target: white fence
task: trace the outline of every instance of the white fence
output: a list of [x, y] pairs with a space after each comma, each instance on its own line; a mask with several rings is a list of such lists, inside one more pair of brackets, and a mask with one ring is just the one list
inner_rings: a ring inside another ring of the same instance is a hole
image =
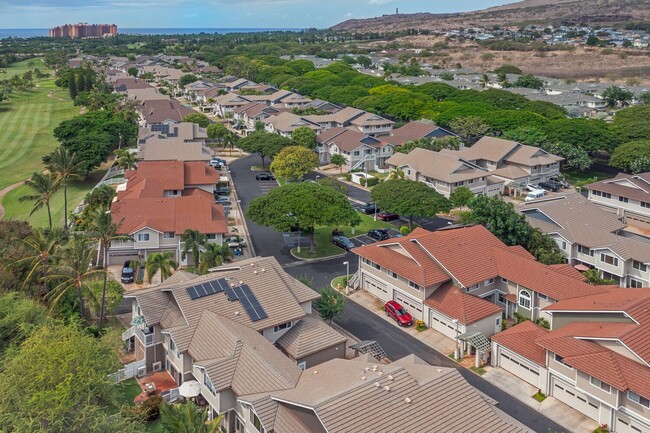
[[109, 377], [116, 383], [138, 376], [138, 370], [141, 368], [146, 366], [146, 362], [144, 359], [126, 365], [115, 373], [109, 375]]

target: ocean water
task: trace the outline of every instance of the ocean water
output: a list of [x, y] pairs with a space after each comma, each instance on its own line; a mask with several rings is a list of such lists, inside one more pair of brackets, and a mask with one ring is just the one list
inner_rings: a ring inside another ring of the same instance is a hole
[[[274, 31], [300, 31], [300, 28], [118, 28], [119, 33], [128, 34], [159, 35], [182, 34], [197, 34], [201, 33], [212, 34], [217, 33], [221, 34], [236, 33], [254, 33]], [[24, 38], [39, 37], [45, 37], [49, 36], [49, 29], [0, 29], [0, 39], [12, 37]]]

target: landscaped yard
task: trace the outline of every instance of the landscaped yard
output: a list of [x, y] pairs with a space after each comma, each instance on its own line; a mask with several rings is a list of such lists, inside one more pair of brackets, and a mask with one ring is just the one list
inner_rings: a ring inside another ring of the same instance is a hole
[[590, 169], [592, 170], [567, 170], [563, 173], [565, 176], [565, 180], [574, 186], [581, 186], [590, 183], [613, 177], [611, 174], [604, 173], [596, 170]]
[[[309, 252], [309, 247], [302, 247], [299, 254], [296, 248], [292, 248], [292, 252], [296, 257], [308, 259], [321, 258], [340, 254], [345, 251], [331, 243], [332, 232], [335, 227], [329, 226], [317, 227], [315, 231], [316, 253]], [[355, 227], [355, 235], [352, 234], [352, 228], [348, 226], [339, 226], [338, 230], [344, 232], [345, 236], [350, 237], [368, 233], [366, 232], [373, 228], [390, 228], [391, 224], [381, 221], [374, 221], [373, 217], [360, 214], [361, 218], [361, 223]]]
[[[122, 405], [134, 405], [134, 400], [138, 395], [142, 393], [142, 390], [135, 378], [131, 378], [122, 382], [117, 385], [118, 389], [119, 398], [118, 402]], [[146, 431], [150, 433], [162, 433], [163, 431], [160, 417], [155, 420], [145, 424]]]
[[[26, 92], [12, 92], [8, 99], [0, 103], [0, 171], [0, 189], [28, 178], [34, 172], [43, 170], [41, 158], [59, 145], [52, 135], [53, 129], [62, 121], [70, 118], [79, 113], [79, 107], [74, 107], [67, 91], [54, 86], [54, 75], [52, 71], [46, 69], [44, 64], [37, 59], [32, 61], [40, 71], [52, 74], [50, 78], [40, 80], [36, 79], [35, 83], [38, 87]], [[2, 70], [7, 72], [6, 79], [16, 74], [21, 74], [29, 70], [29, 60], [12, 64], [9, 68]]]

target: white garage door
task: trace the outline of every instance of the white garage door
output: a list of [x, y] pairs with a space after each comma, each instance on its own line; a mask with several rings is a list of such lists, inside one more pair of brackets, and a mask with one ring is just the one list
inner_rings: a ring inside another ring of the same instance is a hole
[[581, 412], [587, 416], [597, 421], [599, 417], [599, 407], [597, 402], [589, 401], [587, 396], [577, 390], [570, 384], [556, 377], [551, 377], [551, 388], [552, 396]]
[[371, 294], [379, 298], [380, 299], [385, 301], [389, 299], [387, 290], [386, 285], [374, 279], [364, 275], [363, 289], [367, 291]]
[[616, 427], [615, 431], [618, 433], [650, 433], [650, 426], [643, 425], [637, 421], [631, 419], [625, 415], [617, 415], [616, 420]]
[[539, 382], [540, 368], [534, 364], [527, 361], [515, 354], [500, 347], [498, 365], [502, 368], [508, 371], [536, 387], [539, 387]]
[[108, 258], [109, 265], [122, 265], [125, 261], [130, 260], [138, 260], [139, 258], [138, 254], [131, 251], [111, 251], [109, 255], [109, 260]]
[[422, 320], [422, 312], [423, 310], [422, 303], [396, 290], [395, 290], [393, 299], [399, 303], [417, 320]]
[[[451, 320], [443, 316], [439, 315], [435, 312], [431, 310], [429, 326], [433, 329], [453, 339], [457, 338], [456, 337], [456, 325], [451, 322]], [[461, 335], [464, 331], [464, 327], [460, 324], [458, 331]]]

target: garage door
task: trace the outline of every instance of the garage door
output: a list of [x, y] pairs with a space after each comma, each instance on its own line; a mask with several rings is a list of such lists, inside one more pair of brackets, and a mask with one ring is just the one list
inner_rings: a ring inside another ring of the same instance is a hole
[[138, 254], [131, 251], [111, 251], [108, 259], [109, 265], [122, 265], [125, 261], [130, 260], [138, 260], [139, 258]]
[[646, 217], [634, 214], [626, 213], [625, 217], [626, 217], [625, 223], [643, 228], [650, 228], [650, 220]]
[[599, 408], [598, 403], [589, 401], [586, 395], [578, 391], [570, 384], [556, 377], [551, 377], [551, 388], [552, 396], [570, 406], [581, 412], [587, 416], [597, 421], [599, 417]]
[[519, 356], [509, 351], [503, 350], [501, 347], [499, 354], [498, 366], [510, 372], [516, 376], [537, 387], [539, 387], [539, 383], [540, 367], [525, 360]]
[[[457, 338], [456, 337], [456, 325], [450, 322], [451, 320], [443, 316], [439, 315], [435, 312], [431, 310], [429, 326], [433, 329], [453, 339]], [[464, 325], [459, 325], [458, 333], [461, 334], [464, 332]]]
[[364, 274], [364, 279], [363, 288], [371, 294], [379, 298], [380, 299], [385, 301], [389, 299], [387, 290], [386, 285], [372, 278], [371, 278]]
[[627, 415], [618, 415], [616, 418], [616, 427], [615, 431], [618, 433], [650, 433], [650, 426], [644, 425], [635, 420], [630, 419]]
[[417, 320], [421, 320], [423, 316], [422, 315], [423, 310], [422, 303], [410, 297], [405, 295], [401, 292], [395, 290], [393, 299], [399, 303]]

